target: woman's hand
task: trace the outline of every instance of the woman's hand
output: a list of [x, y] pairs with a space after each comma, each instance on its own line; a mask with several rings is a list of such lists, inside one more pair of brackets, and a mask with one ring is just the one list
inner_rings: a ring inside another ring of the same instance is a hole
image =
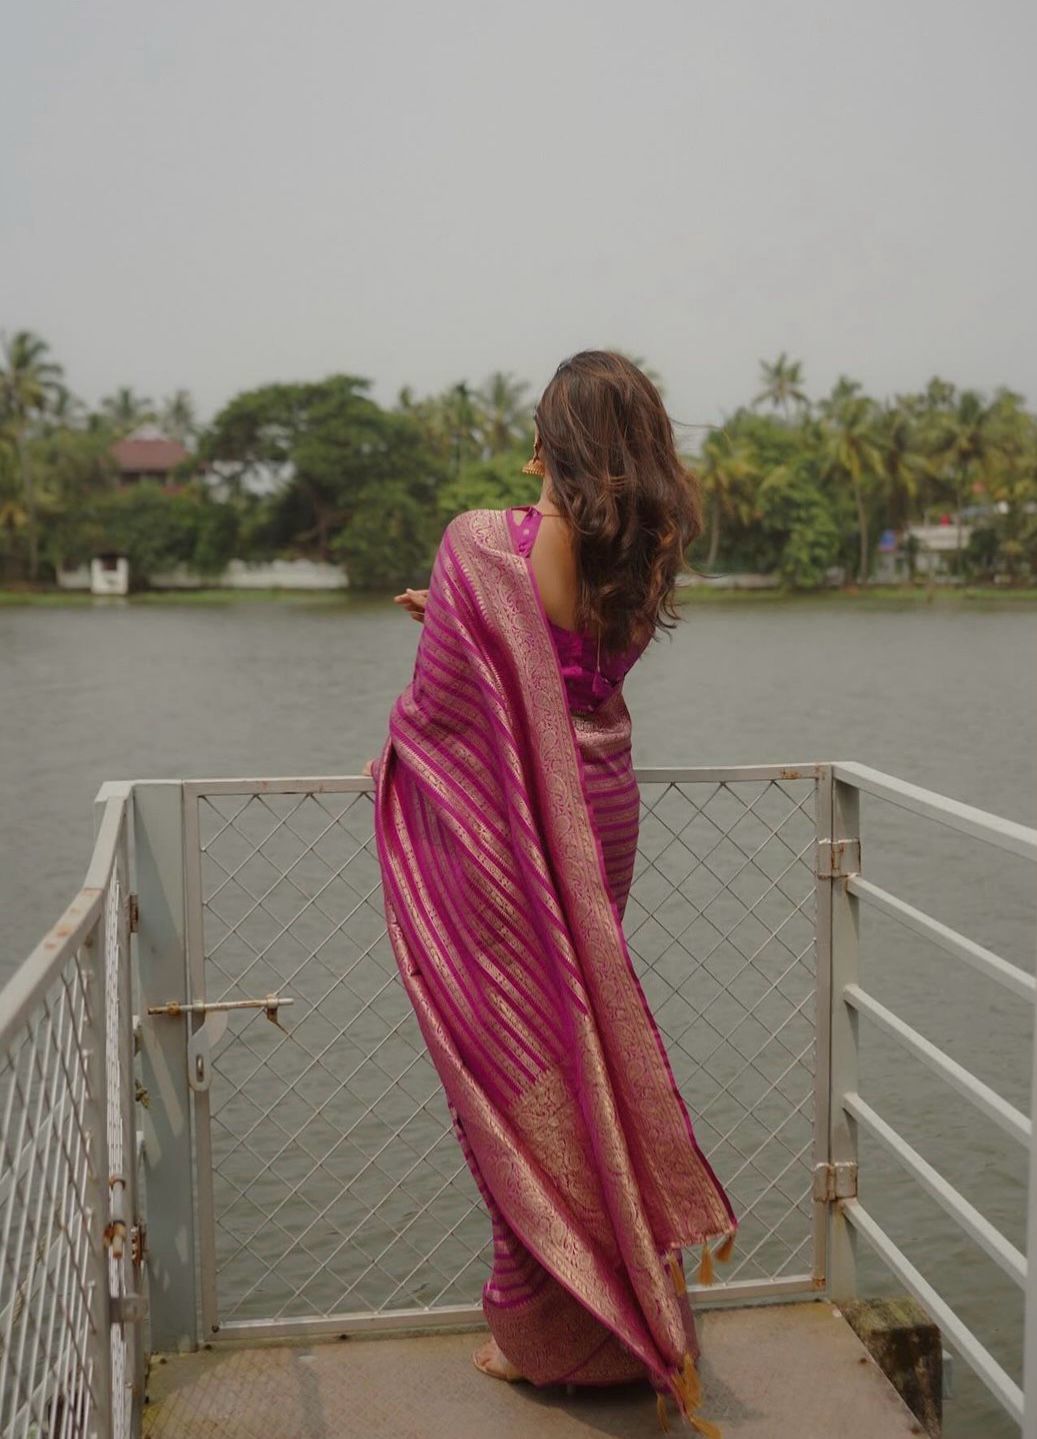
[[395, 596], [393, 602], [403, 607], [410, 616], [417, 622], [423, 622], [428, 593], [428, 589], [418, 590], [408, 588], [401, 594]]
[[373, 777], [373, 767], [376, 762], [374, 758], [369, 758], [364, 764], [361, 772], [364, 777]]

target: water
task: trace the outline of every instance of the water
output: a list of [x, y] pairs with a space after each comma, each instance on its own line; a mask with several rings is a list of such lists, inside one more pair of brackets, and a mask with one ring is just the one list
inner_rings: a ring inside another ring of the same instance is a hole
[[[379, 748], [390, 701], [409, 677], [418, 628], [386, 602], [253, 602], [208, 607], [99, 604], [84, 609], [0, 609], [0, 975], [10, 971], [71, 896], [82, 877], [92, 840], [91, 799], [104, 778], [351, 773]], [[1037, 824], [1037, 738], [1033, 686], [1037, 610], [861, 607], [820, 600], [794, 604], [714, 603], [693, 608], [673, 640], [656, 646], [627, 680], [638, 764], [732, 764], [854, 759], [1024, 823]], [[1034, 961], [1034, 884], [1030, 866], [865, 797], [862, 830], [865, 874], [1029, 969]], [[861, 969], [865, 986], [1021, 1107], [1028, 1106], [1027, 1057], [1032, 1015], [948, 957], [865, 911]], [[863, 1026], [861, 1092], [1017, 1244], [1023, 1245], [1023, 1154], [946, 1088]], [[1021, 1302], [1015, 1290], [867, 1139], [862, 1144], [862, 1199], [1014, 1373]], [[947, 1434], [1014, 1434], [959, 1363], [958, 1398], [949, 1406]], [[897, 1289], [867, 1258], [861, 1274], [868, 1289]]]

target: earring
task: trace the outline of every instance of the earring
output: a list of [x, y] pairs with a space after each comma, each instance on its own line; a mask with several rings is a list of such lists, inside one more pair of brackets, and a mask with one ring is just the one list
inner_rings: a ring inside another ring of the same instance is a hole
[[526, 475], [535, 476], [543, 479], [545, 473], [545, 467], [540, 455], [540, 444], [539, 439], [535, 443], [533, 456], [523, 467], [521, 472]]

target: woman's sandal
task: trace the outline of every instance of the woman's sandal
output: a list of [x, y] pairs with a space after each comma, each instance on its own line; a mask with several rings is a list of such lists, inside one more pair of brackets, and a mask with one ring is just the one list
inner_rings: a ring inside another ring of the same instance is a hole
[[473, 1352], [472, 1359], [475, 1367], [489, 1376], [512, 1383], [522, 1381], [524, 1377], [519, 1370], [506, 1359], [495, 1340], [491, 1337], [479, 1348]]

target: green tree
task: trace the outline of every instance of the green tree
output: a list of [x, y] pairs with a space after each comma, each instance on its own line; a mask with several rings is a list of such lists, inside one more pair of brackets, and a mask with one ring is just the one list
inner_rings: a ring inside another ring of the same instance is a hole
[[127, 434], [144, 423], [155, 420], [156, 414], [152, 401], [146, 397], [137, 394], [131, 386], [122, 386], [101, 400], [99, 408], [100, 415], [120, 434]]
[[808, 407], [809, 401], [804, 389], [803, 366], [801, 361], [791, 361], [784, 350], [774, 362], [760, 361], [763, 388], [753, 401], [754, 408], [766, 402], [781, 410], [786, 420], [789, 418], [789, 407], [791, 402], [804, 409]]
[[863, 584], [867, 581], [869, 570], [869, 501], [880, 486], [883, 469], [883, 463], [874, 401], [860, 393], [859, 383], [843, 377], [837, 382], [831, 395], [822, 405], [823, 424], [821, 444], [823, 470], [828, 477], [849, 485], [853, 497], [857, 520], [859, 550], [858, 581]]
[[760, 486], [757, 498], [757, 512], [760, 524], [780, 540], [778, 570], [783, 582], [795, 588], [817, 588], [824, 584], [827, 570], [835, 564], [838, 557], [840, 534], [826, 498], [812, 479], [807, 464], [794, 463], [773, 468], [767, 475]]
[[926, 460], [918, 445], [918, 423], [908, 406], [897, 400], [882, 407], [875, 419], [875, 444], [881, 460], [881, 483], [884, 491], [889, 528], [901, 531], [908, 523], [917, 506], [921, 480], [925, 473]]
[[149, 576], [183, 565], [203, 575], [220, 573], [236, 550], [237, 516], [233, 506], [215, 501], [199, 483], [188, 484], [174, 493], [149, 480], [130, 487], [96, 494], [86, 503], [68, 509], [55, 519], [51, 542], [61, 562], [70, 565], [86, 562], [92, 555], [111, 548], [127, 555], [134, 588], [145, 585]]
[[383, 411], [369, 395], [370, 381], [343, 374], [315, 384], [273, 385], [239, 395], [218, 415], [201, 442], [200, 459], [219, 463], [221, 475], [244, 477], [256, 470], [275, 477], [276, 486], [249, 527], [250, 537], [264, 549], [309, 554], [324, 560], [348, 560], [352, 581], [361, 587], [394, 582], [425, 562], [434, 549], [437, 522], [435, 496], [444, 475], [444, 463], [429, 447], [421, 424], [411, 413]]
[[445, 525], [454, 515], [468, 510], [485, 508], [498, 509], [536, 502], [540, 492], [540, 479], [522, 474], [522, 466], [528, 458], [528, 451], [521, 449], [494, 456], [490, 459], [473, 461], [463, 466], [460, 474], [447, 481], [438, 491], [437, 504], [440, 521]]
[[707, 506], [709, 521], [709, 547], [705, 562], [706, 568], [712, 570], [717, 563], [722, 525], [730, 517], [742, 525], [751, 519], [753, 511], [754, 487], [759, 478], [757, 462], [751, 442], [744, 436], [732, 435], [722, 428], [712, 432], [703, 444], [700, 456], [694, 465]]
[[510, 373], [496, 371], [488, 377], [476, 396], [482, 412], [479, 424], [479, 435], [485, 453], [490, 456], [502, 454], [512, 449], [532, 428], [531, 407], [526, 398], [529, 388], [528, 382], [516, 380]]
[[29, 577], [34, 581], [38, 575], [38, 528], [37, 501], [27, 446], [32, 425], [42, 417], [61, 389], [62, 367], [49, 358], [49, 348], [45, 341], [29, 331], [19, 331], [2, 339], [3, 366], [0, 370], [0, 416], [14, 446], [23, 495], [29, 554]]
[[161, 407], [159, 417], [162, 429], [168, 437], [185, 446], [189, 445], [197, 436], [198, 426], [194, 403], [190, 392], [182, 388], [177, 390], [164, 401]]
[[955, 509], [957, 530], [957, 570], [961, 574], [963, 554], [963, 508], [977, 488], [987, 494], [1005, 455], [1005, 416], [1003, 404], [998, 401], [988, 402], [980, 392], [972, 389], [958, 393], [941, 408], [933, 409], [926, 424], [923, 440], [937, 480], [951, 499]]

